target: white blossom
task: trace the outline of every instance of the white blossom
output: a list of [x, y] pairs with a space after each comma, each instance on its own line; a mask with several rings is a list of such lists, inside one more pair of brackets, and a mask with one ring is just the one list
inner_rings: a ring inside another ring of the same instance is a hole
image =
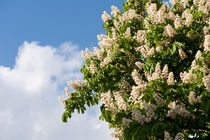
[[188, 99], [189, 103], [193, 105], [194, 104], [200, 102], [201, 102], [201, 96], [198, 96], [196, 99], [195, 94], [193, 91], [191, 91], [188, 97]]
[[169, 36], [170, 37], [174, 37], [175, 34], [178, 34], [176, 32], [170, 24], [169, 24], [165, 27], [164, 34], [165, 34]]
[[210, 92], [210, 74], [209, 74], [202, 79], [207, 91]]
[[104, 49], [99, 49], [96, 47], [94, 47], [94, 51], [98, 59], [101, 61], [104, 59], [104, 54], [103, 56], [104, 52]]
[[142, 78], [136, 69], [134, 69], [134, 71], [132, 73], [132, 77], [136, 84], [139, 85], [146, 83], [142, 80]]
[[191, 83], [192, 81], [192, 79], [194, 75], [190, 72], [188, 73], [185, 71], [184, 73], [180, 73], [180, 77], [183, 83]]
[[178, 0], [169, 0], [172, 5], [174, 5], [178, 2], [180, 1]]
[[170, 136], [169, 132], [165, 132], [164, 139], [165, 140], [172, 140], [171, 136]]
[[146, 42], [146, 31], [144, 30], [138, 30], [136, 34], [135, 38], [139, 44], [142, 44]]
[[205, 36], [206, 35], [209, 33], [210, 28], [206, 26], [203, 28], [203, 32]]
[[163, 78], [167, 78], [168, 76], [168, 65], [166, 64], [163, 69], [162, 72], [162, 76]]
[[65, 88], [65, 92], [68, 99], [71, 98], [71, 94], [69, 90], [67, 89], [69, 88]]
[[140, 52], [141, 52], [142, 55], [146, 58], [147, 58], [155, 54], [155, 50], [154, 47], [150, 48], [146, 45], [143, 45], [135, 49]]
[[135, 64], [141, 71], [144, 67], [144, 64], [141, 62], [136, 62]]
[[132, 121], [133, 123], [133, 120], [129, 119], [123, 117], [122, 122], [124, 125], [129, 126]]
[[97, 68], [95, 63], [92, 59], [91, 62], [89, 69], [91, 73], [91, 74], [95, 74], [97, 72]]
[[123, 130], [124, 129], [117, 129], [117, 132], [110, 132], [109, 135], [111, 135], [113, 137], [118, 138], [122, 137], [124, 133]]
[[98, 35], [97, 37], [99, 41], [98, 44], [102, 49], [109, 51], [112, 49], [112, 46], [115, 42], [113, 39], [105, 35], [101, 34], [102, 35]]
[[179, 50], [179, 56], [180, 56], [182, 60], [187, 58], [187, 56], [185, 52], [184, 52], [182, 48], [179, 48], [178, 52]]
[[111, 18], [109, 14], [108, 15], [106, 11], [104, 11], [101, 17], [103, 18], [101, 19], [105, 22], [109, 20], [111, 20]]
[[193, 0], [193, 3], [196, 5], [198, 5], [200, 0]]
[[202, 55], [200, 50], [198, 51], [197, 52], [195, 56], [196, 59], [200, 58], [201, 56]]
[[180, 105], [176, 105], [176, 106], [168, 111], [167, 116], [168, 117], [173, 118], [171, 119], [175, 119], [177, 115], [179, 115], [185, 118], [187, 118], [191, 116], [190, 112], [188, 111]]
[[173, 140], [184, 140], [184, 137], [182, 133], [178, 133], [175, 137], [175, 139]]
[[174, 85], [175, 84], [174, 80], [174, 76], [173, 72], [170, 72], [168, 76], [168, 77], [167, 81], [168, 85]]
[[165, 17], [168, 19], [172, 21], [174, 21], [176, 19], [176, 15], [173, 13], [174, 12], [170, 10], [167, 16]]
[[100, 67], [103, 68], [104, 68], [104, 66], [112, 62], [112, 54], [109, 50], [108, 55], [100, 64]]
[[72, 80], [66, 83], [72, 88], [76, 90], [80, 87], [86, 85], [86, 81], [80, 80], [72, 81]]
[[126, 37], [130, 38], [131, 36], [131, 30], [129, 26], [126, 30], [125, 34], [125, 38]]
[[120, 14], [120, 10], [116, 7], [113, 5], [111, 7], [112, 12], [111, 10], [111, 14], [115, 17], [119, 14]]
[[145, 115], [141, 115], [143, 114], [138, 110], [135, 108], [133, 108], [132, 111], [132, 116], [133, 120], [137, 121], [138, 122], [142, 125], [145, 123], [145, 117], [146, 119]]
[[113, 94], [109, 91], [105, 93], [101, 93], [101, 97], [100, 98], [101, 102], [105, 105], [106, 108], [111, 110], [112, 111], [114, 112], [112, 113], [118, 113], [119, 112], [115, 105], [114, 106], [114, 101], [112, 95]]
[[130, 94], [129, 100], [135, 104], [140, 104], [141, 100], [143, 96], [143, 94], [146, 89], [146, 84], [147, 83], [136, 86], [134, 86], [133, 85], [132, 90]]
[[141, 20], [142, 18], [142, 16], [136, 13], [137, 12], [133, 9], [129, 9], [128, 11], [124, 12], [121, 16], [119, 15], [118, 17], [121, 23], [127, 22], [134, 19]]
[[65, 106], [66, 106], [66, 102], [65, 99], [64, 99], [60, 96], [59, 95], [58, 100]]
[[156, 95], [155, 93], [154, 98], [158, 106], [161, 106], [165, 104], [165, 102], [157, 93]]
[[206, 35], [205, 37], [204, 44], [204, 51], [209, 52], [210, 50], [210, 35]]
[[190, 26], [191, 25], [193, 21], [193, 17], [191, 13], [190, 14], [189, 9], [187, 9], [183, 12], [182, 17], [184, 20], [185, 18], [185, 24], [186, 26]]
[[182, 26], [182, 21], [180, 17], [178, 16], [175, 18], [174, 25], [176, 29], [181, 26]]
[[168, 108], [172, 109], [175, 108], [176, 104], [175, 100], [174, 102], [170, 102], [168, 105]]
[[113, 92], [113, 94], [115, 98], [118, 108], [118, 110], [122, 110], [127, 111], [129, 107], [127, 103], [126, 105], [126, 103], [122, 97], [120, 92], [116, 91], [117, 92]]

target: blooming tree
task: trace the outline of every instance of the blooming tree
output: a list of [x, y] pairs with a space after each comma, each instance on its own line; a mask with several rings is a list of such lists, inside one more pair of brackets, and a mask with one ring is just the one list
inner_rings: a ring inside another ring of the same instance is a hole
[[163, 139], [167, 140], [174, 139], [178, 140], [194, 138], [207, 139], [210, 135], [210, 36], [210, 30], [209, 26], [210, 18], [210, 0], [170, 0], [171, 5], [161, 0], [129, 0], [123, 3], [123, 11], [112, 5], [111, 17], [105, 10], [102, 16], [104, 23], [103, 27], [106, 29], [106, 34], [98, 35], [98, 41], [99, 48], [95, 47], [93, 52], [87, 50], [81, 52], [86, 64], [80, 69], [84, 76], [84, 80], [71, 81], [67, 84], [75, 91], [71, 93], [67, 87], [65, 90], [68, 99], [58, 98], [65, 105], [65, 111], [62, 118], [65, 123], [75, 110], [82, 113], [89, 107], [101, 103], [101, 114], [100, 119], [109, 123], [109, 127], [116, 130], [110, 134], [114, 137], [124, 140], [155, 139]]

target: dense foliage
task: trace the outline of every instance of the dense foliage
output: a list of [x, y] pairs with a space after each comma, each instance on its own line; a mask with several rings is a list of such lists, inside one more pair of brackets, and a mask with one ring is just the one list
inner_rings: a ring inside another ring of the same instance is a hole
[[95, 47], [93, 52], [87, 50], [82, 52], [85, 63], [81, 70], [84, 76], [84, 80], [71, 81], [67, 84], [76, 92], [70, 93], [66, 87], [67, 99], [58, 98], [65, 106], [65, 111], [62, 118], [65, 123], [76, 109], [79, 113], [84, 113], [86, 106], [92, 106], [102, 102], [100, 119], [109, 123], [110, 128], [115, 128], [115, 132], [111, 133], [112, 136], [117, 137], [121, 140], [162, 139], [168, 140], [173, 139], [179, 140], [184, 139], [207, 139], [210, 135], [210, 42], [209, 25], [210, 19], [209, 15], [210, 11], [210, 0], [170, 0], [171, 5], [161, 0], [129, 0], [123, 3], [123, 11], [112, 5], [112, 17], [104, 11], [102, 18], [105, 23], [103, 26], [106, 30], [106, 35], [98, 35], [99, 44], [100, 48]]

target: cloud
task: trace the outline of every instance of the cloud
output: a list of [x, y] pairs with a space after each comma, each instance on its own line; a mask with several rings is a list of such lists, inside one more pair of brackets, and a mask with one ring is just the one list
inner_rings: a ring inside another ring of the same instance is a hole
[[108, 134], [107, 124], [99, 120], [98, 119], [100, 112], [98, 106], [88, 109], [86, 113], [82, 115], [74, 114], [73, 118], [66, 124], [61, 122], [61, 117], [63, 110], [63, 105], [57, 101], [57, 96], [61, 95], [64, 96], [64, 91], [63, 89], [67, 80], [82, 79], [81, 75], [79, 71], [83, 63], [78, 46], [70, 43], [63, 43], [58, 48], [54, 48], [51, 46], [40, 46], [38, 42], [24, 42], [22, 46], [20, 46], [16, 59], [16, 63], [13, 68], [11, 68], [0, 66], [0, 136], [2, 140], [12, 140], [16, 139], [25, 140], [82, 140], [109, 140], [113, 139]]

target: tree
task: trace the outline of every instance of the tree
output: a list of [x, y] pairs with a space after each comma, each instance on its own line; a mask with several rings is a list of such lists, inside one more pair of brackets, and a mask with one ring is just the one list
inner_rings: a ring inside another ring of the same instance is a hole
[[111, 133], [112, 136], [117, 137], [121, 140], [162, 139], [168, 140], [171, 139], [207, 139], [210, 135], [210, 46], [209, 24], [210, 20], [209, 14], [210, 10], [210, 0], [170, 0], [171, 5], [161, 0], [129, 0], [123, 3], [123, 11], [112, 5], [111, 17], [105, 10], [102, 16], [104, 23], [103, 27], [107, 30], [106, 35], [98, 35], [99, 44], [100, 48], [95, 47], [93, 52], [87, 50], [81, 52], [86, 64], [80, 69], [84, 76], [84, 80], [71, 81], [67, 84], [76, 91], [72, 93], [66, 87], [67, 99], [58, 98], [65, 106], [65, 111], [62, 116], [63, 122], [67, 122], [67, 118], [71, 118], [72, 114], [75, 110], [82, 113], [86, 110], [86, 106], [90, 107], [101, 102], [101, 114], [100, 119], [108, 122], [110, 128], [115, 128], [115, 132]]

